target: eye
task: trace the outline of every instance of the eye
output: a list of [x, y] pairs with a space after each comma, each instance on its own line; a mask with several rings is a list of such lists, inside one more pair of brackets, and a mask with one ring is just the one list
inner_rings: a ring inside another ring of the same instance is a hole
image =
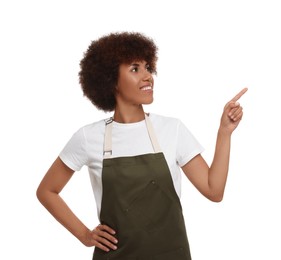
[[138, 72], [138, 68], [139, 67], [135, 66], [130, 70], [133, 72]]
[[153, 70], [150, 66], [151, 65], [146, 65], [146, 70], [151, 73], [155, 72]]

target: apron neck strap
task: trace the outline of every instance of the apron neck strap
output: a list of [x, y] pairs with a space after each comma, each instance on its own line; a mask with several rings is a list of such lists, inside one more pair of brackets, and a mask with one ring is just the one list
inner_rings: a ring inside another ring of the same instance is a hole
[[157, 153], [161, 152], [161, 149], [157, 139], [155, 133], [153, 126], [150, 119], [149, 120], [149, 116], [145, 113], [145, 119], [146, 125], [149, 135], [153, 148], [155, 153]]
[[[111, 117], [110, 119], [106, 120], [105, 125], [106, 123], [105, 130], [104, 150], [103, 154], [105, 159], [106, 158], [110, 158], [112, 154], [112, 132], [113, 122], [113, 118]], [[161, 150], [155, 134], [154, 129], [148, 115], [145, 112], [145, 120], [147, 129], [153, 148], [155, 153], [157, 153], [161, 152]]]

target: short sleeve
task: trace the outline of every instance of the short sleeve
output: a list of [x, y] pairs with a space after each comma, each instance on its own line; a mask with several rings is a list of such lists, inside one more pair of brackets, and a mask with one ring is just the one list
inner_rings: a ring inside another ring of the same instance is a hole
[[187, 163], [193, 158], [204, 151], [204, 149], [201, 145], [193, 135], [181, 121], [180, 120], [178, 124], [177, 139], [177, 161], [180, 167], [184, 166]]
[[87, 163], [86, 142], [85, 138], [84, 129], [82, 128], [73, 134], [73, 135], [62, 150], [59, 155], [60, 159], [70, 168], [75, 171], [79, 171], [82, 167], [84, 165]]

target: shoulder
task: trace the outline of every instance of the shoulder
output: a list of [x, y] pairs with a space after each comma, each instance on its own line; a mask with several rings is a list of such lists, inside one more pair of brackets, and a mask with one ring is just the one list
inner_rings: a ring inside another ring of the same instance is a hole
[[151, 121], [156, 131], [161, 134], [166, 136], [167, 135], [174, 136], [176, 139], [177, 137], [184, 138], [194, 138], [194, 137], [189, 129], [180, 119], [173, 117], [159, 115], [152, 113], [150, 113], [150, 115]]
[[105, 118], [107, 119], [101, 119], [97, 121], [90, 123], [86, 124], [79, 128], [75, 131], [72, 138], [75, 138], [80, 140], [81, 142], [83, 138], [83, 140], [88, 141], [94, 138], [95, 139], [97, 139], [104, 135], [105, 128], [106, 122], [109, 118]]
[[168, 123], [175, 124], [179, 124], [180, 122], [180, 120], [178, 118], [166, 116], [161, 115], [153, 113], [149, 113], [149, 117], [151, 120], [153, 122], [161, 124], [170, 124]]
[[106, 119], [101, 119], [97, 121], [87, 124], [86, 124], [78, 129], [78, 131], [81, 131], [85, 133], [93, 133], [104, 132], [105, 127], [106, 123], [109, 119], [110, 118], [104, 118]]
[[174, 129], [174, 130], [178, 128], [182, 123], [180, 119], [173, 117], [165, 116], [152, 113], [150, 113], [149, 116], [153, 125], [158, 128], [159, 127], [167, 129]]

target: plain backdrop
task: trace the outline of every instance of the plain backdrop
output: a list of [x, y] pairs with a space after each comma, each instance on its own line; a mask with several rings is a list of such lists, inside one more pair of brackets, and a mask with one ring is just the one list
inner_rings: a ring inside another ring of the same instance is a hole
[[[183, 177], [182, 202], [193, 260], [241, 260], [258, 259], [280, 260], [281, 225], [280, 202], [281, 194], [280, 183], [280, 97], [279, 90], [281, 86], [281, 8], [278, 1], [243, 0], [149, 1], [108, 0], [98, 1], [89, 0], [9, 1], [0, 1], [0, 88], [0, 134], [1, 169], [0, 180], [0, 230], [1, 242], [0, 259], [54, 259], [91, 259], [93, 248], [86, 248], [57, 222], [38, 201], [35, 194], [37, 186], [55, 158], [75, 131], [83, 125], [111, 116], [96, 109], [82, 94], [78, 81], [79, 62], [91, 41], [110, 32], [129, 31], [141, 32], [154, 39], [159, 48], [158, 74], [155, 80], [154, 103], [145, 107], [145, 111], [180, 118], [205, 148], [203, 155], [209, 164], [212, 160], [217, 130], [224, 105], [244, 87], [250, 88], [240, 101], [244, 109], [244, 118], [232, 138], [230, 170], [224, 200], [220, 203], [212, 203], [205, 198]], [[86, 167], [76, 173], [61, 195], [73, 210], [90, 228], [94, 228], [98, 223], [94, 198], [90, 184]]]

